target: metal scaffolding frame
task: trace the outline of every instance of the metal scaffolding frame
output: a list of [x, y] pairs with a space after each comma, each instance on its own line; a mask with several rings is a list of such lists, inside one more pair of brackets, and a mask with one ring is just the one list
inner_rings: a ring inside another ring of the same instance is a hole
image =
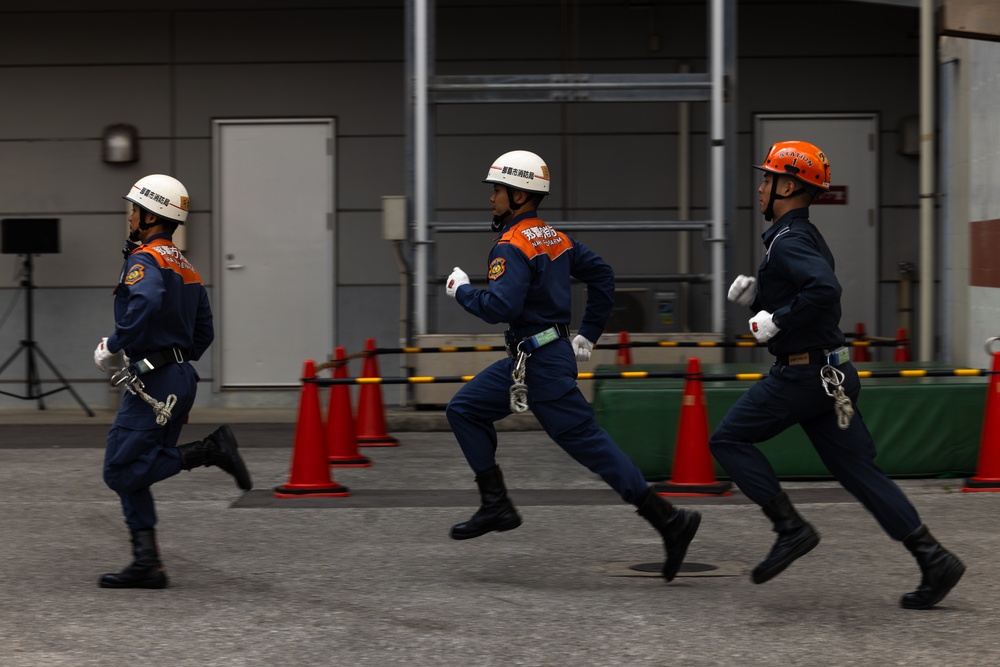
[[435, 105], [457, 103], [664, 102], [710, 102], [710, 146], [711, 218], [707, 221], [630, 221], [618, 223], [552, 223], [562, 228], [579, 227], [600, 229], [612, 224], [619, 230], [686, 230], [699, 229], [708, 233], [706, 240], [711, 243], [712, 332], [724, 333], [725, 324], [724, 278], [726, 245], [725, 222], [734, 218], [735, 206], [732, 172], [724, 168], [735, 156], [735, 122], [732, 108], [736, 95], [736, 47], [735, 30], [736, 0], [706, 0], [709, 4], [709, 73], [481, 75], [439, 76], [434, 73], [435, 0], [407, 0], [407, 77], [410, 103], [407, 110], [407, 196], [411, 206], [413, 259], [411, 263], [413, 335], [428, 333], [428, 294], [430, 230], [467, 231], [466, 223], [447, 223], [431, 221], [432, 163], [430, 138], [433, 131]]

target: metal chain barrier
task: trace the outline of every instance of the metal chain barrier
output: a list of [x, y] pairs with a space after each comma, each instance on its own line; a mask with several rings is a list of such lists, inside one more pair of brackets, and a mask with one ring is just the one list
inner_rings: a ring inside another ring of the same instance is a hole
[[349, 360], [361, 358], [368, 358], [373, 356], [378, 353], [378, 350], [373, 351], [369, 351], [365, 351], [349, 355], [348, 355], [343, 359], [332, 360], [315, 365], [315, 372], [318, 372], [332, 368], [338, 368], [346, 365]]

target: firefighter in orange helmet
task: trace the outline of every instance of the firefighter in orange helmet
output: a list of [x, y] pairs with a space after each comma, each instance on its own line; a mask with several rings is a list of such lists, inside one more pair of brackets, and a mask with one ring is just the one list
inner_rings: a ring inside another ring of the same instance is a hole
[[856, 405], [861, 386], [839, 326], [841, 287], [834, 271], [834, 258], [818, 228], [809, 221], [809, 207], [816, 196], [830, 189], [830, 165], [824, 152], [809, 142], [787, 141], [774, 144], [759, 169], [765, 173], [758, 190], [760, 211], [772, 225], [762, 234], [766, 252], [755, 277], [739, 275], [729, 290], [729, 299], [750, 308], [750, 331], [776, 357], [767, 377], [752, 386], [732, 407], [709, 439], [711, 452], [747, 497], [759, 504], [778, 535], [770, 554], [751, 572], [754, 584], [768, 581], [819, 544], [819, 533], [797, 513], [758, 444], [797, 424], [801, 426], [829, 471], [865, 506], [891, 538], [901, 541], [916, 558], [923, 577], [917, 590], [901, 596], [901, 607], [920, 610], [936, 605], [957, 583], [966, 570], [962, 562], [935, 540], [902, 490], [875, 464], [876, 447]]

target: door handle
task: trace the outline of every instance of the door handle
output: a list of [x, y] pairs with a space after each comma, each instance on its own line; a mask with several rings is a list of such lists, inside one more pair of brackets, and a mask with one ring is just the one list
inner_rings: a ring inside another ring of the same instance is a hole
[[226, 266], [227, 270], [230, 270], [241, 269], [245, 268], [245, 265], [239, 264], [232, 264]]

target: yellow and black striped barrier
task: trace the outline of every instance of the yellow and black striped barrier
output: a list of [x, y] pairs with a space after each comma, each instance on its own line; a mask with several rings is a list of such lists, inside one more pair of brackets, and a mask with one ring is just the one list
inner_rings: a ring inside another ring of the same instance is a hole
[[[654, 348], [766, 348], [766, 343], [759, 343], [754, 340], [741, 340], [739, 341], [638, 341], [601, 344], [594, 349]], [[396, 354], [494, 352], [507, 350], [502, 344], [492, 346], [456, 346], [379, 348], [352, 356], [358, 357], [367, 355]], [[908, 345], [909, 341], [905, 339], [882, 339], [878, 340], [848, 341], [844, 345], [850, 347], [874, 347], [878, 346], [893, 347], [903, 344]]]
[[[757, 381], [763, 379], [765, 373], [707, 374], [691, 375], [683, 371], [626, 371], [624, 372], [582, 372], [577, 375], [577, 380], [656, 379], [672, 379], [699, 380], [708, 382], [719, 381]], [[367, 377], [349, 378], [303, 378], [302, 382], [314, 383], [320, 386], [327, 386], [349, 384], [409, 384], [460, 383], [470, 381], [475, 375], [454, 376]], [[984, 369], [959, 368], [955, 369], [920, 369], [857, 371], [861, 379], [989, 376], [993, 373]]]

